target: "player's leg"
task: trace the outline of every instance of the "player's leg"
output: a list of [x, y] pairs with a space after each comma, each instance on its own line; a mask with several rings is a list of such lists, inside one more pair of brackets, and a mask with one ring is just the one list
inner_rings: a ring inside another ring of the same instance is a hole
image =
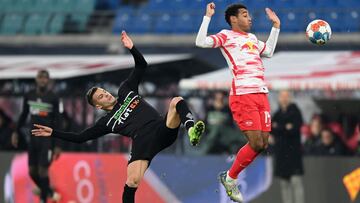
[[168, 113], [167, 116], [166, 125], [167, 127], [172, 129], [176, 128], [182, 123], [185, 127], [188, 132], [189, 137], [192, 145], [197, 145], [200, 141], [201, 136], [204, 132], [205, 128], [205, 125], [203, 121], [197, 121], [195, 124], [194, 119], [192, 113], [189, 109], [189, 108], [185, 100], [181, 97], [174, 97], [171, 101], [169, 107]]
[[230, 96], [229, 103], [234, 119], [247, 138], [249, 142], [243, 146], [238, 152], [232, 165], [228, 171], [221, 172], [219, 175], [219, 178], [226, 190], [231, 199], [238, 202], [241, 202], [243, 198], [237, 186], [237, 178], [240, 172], [250, 164], [258, 155], [264, 148], [264, 140], [262, 136], [261, 130], [262, 128], [260, 119], [261, 119], [257, 103], [257, 95], [250, 94], [248, 95], [234, 96]]
[[291, 184], [289, 180], [287, 179], [281, 178], [280, 181], [281, 192], [282, 200], [283, 203], [291, 203], [293, 202], [293, 198]]
[[39, 155], [38, 159], [39, 161], [38, 168], [38, 172], [40, 179], [40, 188], [41, 192], [40, 197], [42, 201], [46, 202], [46, 200], [49, 196], [54, 202], [56, 202], [60, 201], [61, 197], [58, 193], [54, 192], [50, 185], [49, 170], [49, 168], [52, 162], [53, 150], [52, 143], [51, 139], [46, 139], [42, 138], [41, 141], [41, 145], [38, 147], [41, 149]]
[[122, 198], [123, 198], [123, 203], [134, 203], [135, 201], [135, 193], [140, 183], [149, 164], [149, 161], [145, 160], [137, 160], [130, 163], [127, 168], [127, 178]]
[[38, 155], [38, 149], [36, 145], [36, 140], [32, 139], [30, 139], [30, 143], [28, 149], [28, 161], [29, 175], [30, 177], [33, 181], [35, 185], [35, 188], [33, 188], [33, 193], [36, 195], [40, 195], [40, 178], [38, 172], [38, 158], [37, 153]]

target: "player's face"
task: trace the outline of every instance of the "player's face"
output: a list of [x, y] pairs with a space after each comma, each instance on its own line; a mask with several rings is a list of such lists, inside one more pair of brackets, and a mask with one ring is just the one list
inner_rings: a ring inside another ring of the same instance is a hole
[[44, 73], [39, 73], [41, 74], [38, 74], [36, 78], [36, 82], [37, 86], [41, 88], [45, 88], [47, 87], [49, 83], [49, 79], [48, 75]]
[[99, 87], [93, 95], [93, 99], [94, 103], [95, 104], [97, 108], [102, 109], [107, 109], [107, 107], [109, 107], [115, 104], [116, 100], [116, 98], [107, 91]]
[[240, 9], [239, 10], [238, 15], [234, 18], [235, 26], [236, 26], [242, 30], [242, 31], [246, 32], [250, 31], [252, 24], [252, 20], [250, 15], [247, 9], [242, 8]]

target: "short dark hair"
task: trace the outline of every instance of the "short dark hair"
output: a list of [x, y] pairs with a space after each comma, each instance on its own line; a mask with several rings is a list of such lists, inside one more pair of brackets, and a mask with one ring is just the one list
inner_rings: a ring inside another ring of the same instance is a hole
[[96, 91], [98, 88], [99, 87], [93, 87], [91, 88], [87, 91], [86, 98], [87, 101], [90, 105], [95, 106], [93, 100], [93, 96]]
[[41, 75], [47, 77], [49, 80], [50, 76], [49, 72], [45, 69], [42, 69], [37, 72], [37, 77], [39, 77]]
[[225, 19], [227, 23], [231, 26], [230, 17], [233, 16], [237, 16], [239, 11], [239, 9], [247, 9], [247, 7], [241, 4], [233, 4], [229, 6], [228, 6], [225, 12]]

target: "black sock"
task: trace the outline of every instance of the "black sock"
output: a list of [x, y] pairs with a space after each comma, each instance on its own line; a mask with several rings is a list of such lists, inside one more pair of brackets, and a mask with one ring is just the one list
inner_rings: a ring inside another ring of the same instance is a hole
[[188, 131], [190, 127], [194, 126], [194, 119], [192, 114], [188, 107], [188, 106], [185, 100], [180, 100], [176, 105], [176, 110], [177, 112], [180, 116], [181, 122], [185, 127]]
[[49, 177], [47, 176], [45, 177], [40, 177], [40, 186], [41, 192], [40, 196], [41, 200], [45, 201], [46, 203], [46, 200], [48, 196], [48, 195], [52, 195], [52, 189], [50, 188], [50, 184]]
[[130, 187], [129, 186], [125, 184], [125, 185], [122, 198], [123, 199], [123, 203], [134, 203], [135, 201], [135, 193], [137, 189], [138, 188], [134, 188]]

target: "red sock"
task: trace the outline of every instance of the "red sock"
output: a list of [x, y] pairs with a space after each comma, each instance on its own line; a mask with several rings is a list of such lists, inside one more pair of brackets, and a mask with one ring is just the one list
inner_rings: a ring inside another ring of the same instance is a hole
[[237, 179], [238, 174], [245, 168], [256, 158], [259, 153], [255, 151], [250, 147], [249, 143], [248, 143], [242, 147], [238, 152], [236, 158], [233, 163], [229, 171], [229, 176], [234, 179]]

